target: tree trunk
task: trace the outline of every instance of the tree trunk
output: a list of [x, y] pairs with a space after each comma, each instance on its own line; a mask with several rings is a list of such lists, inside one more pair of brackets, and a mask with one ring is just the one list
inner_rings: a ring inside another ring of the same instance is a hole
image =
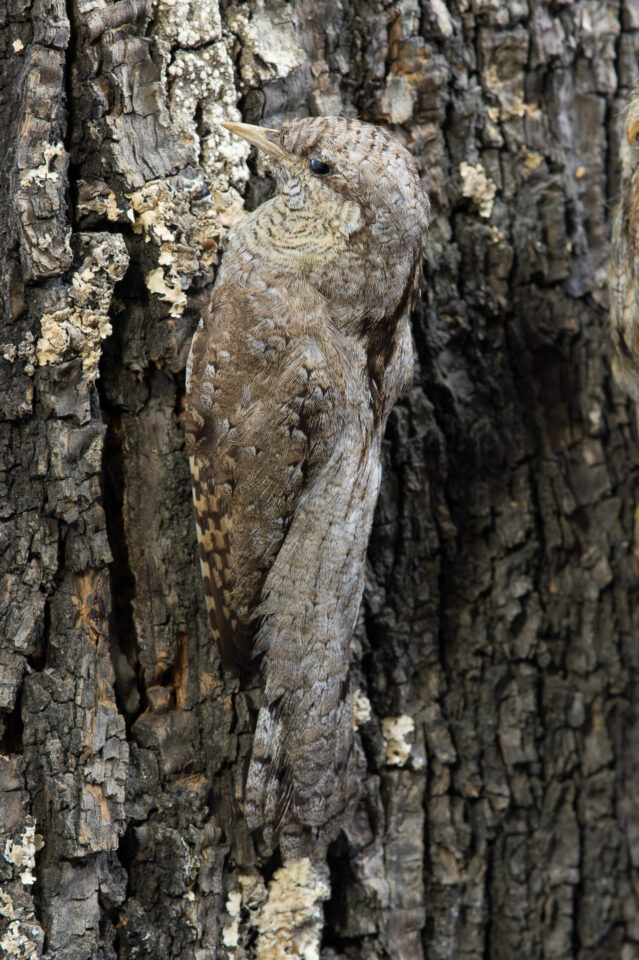
[[[612, 385], [605, 356], [608, 220], [618, 184], [619, 111], [638, 73], [639, 3], [454, 0], [295, 0], [287, 2], [192, 0], [10, 0], [0, 19], [2, 68], [1, 290], [4, 320], [0, 353], [2, 499], [0, 703], [4, 727], [0, 764], [0, 947], [8, 956], [57, 958], [317, 958], [558, 958], [639, 959], [639, 720], [637, 713], [639, 602], [639, 452], [635, 411]], [[434, 208], [426, 264], [413, 326], [418, 363], [414, 386], [393, 411], [386, 438], [383, 485], [369, 552], [366, 590], [353, 646], [360, 737], [368, 765], [356, 814], [331, 849], [327, 863], [264, 861], [242, 819], [243, 785], [259, 694], [222, 669], [209, 631], [200, 580], [182, 424], [185, 360], [225, 228], [270, 190], [256, 170], [247, 189], [246, 147], [215, 128], [224, 117], [277, 126], [286, 118], [334, 112], [390, 125], [416, 157]]]

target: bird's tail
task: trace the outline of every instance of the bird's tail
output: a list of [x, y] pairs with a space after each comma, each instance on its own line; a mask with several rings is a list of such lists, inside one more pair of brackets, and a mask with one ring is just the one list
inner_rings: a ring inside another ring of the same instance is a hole
[[374, 450], [367, 457], [355, 443], [350, 451], [342, 447], [298, 503], [289, 531], [266, 578], [256, 613], [261, 619], [254, 652], [263, 654], [264, 687], [245, 793], [247, 823], [251, 829], [261, 829], [269, 847], [279, 841], [284, 856], [307, 856], [335, 837], [358, 787], [354, 769], [354, 734], [349, 669], [350, 645], [363, 590], [366, 550], [379, 483], [380, 467]]
[[272, 848], [279, 841], [284, 857], [305, 857], [336, 837], [347, 809], [357, 793], [352, 761], [353, 744], [352, 704], [347, 675], [300, 685], [302, 689], [268, 702], [266, 695], [259, 714], [245, 792], [245, 817], [250, 830], [260, 829], [267, 845]]

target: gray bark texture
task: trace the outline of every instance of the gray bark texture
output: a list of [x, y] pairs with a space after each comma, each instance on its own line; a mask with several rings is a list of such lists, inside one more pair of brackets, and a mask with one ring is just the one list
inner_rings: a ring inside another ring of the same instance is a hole
[[[635, 410], [611, 383], [606, 355], [606, 266], [623, 104], [639, 73], [639, 2], [611, 0], [294, 0], [288, 4], [261, 0], [7, 0], [0, 11], [0, 238], [0, 397], [0, 718], [0, 955], [68, 960], [249, 958], [491, 960], [639, 958], [639, 652], [639, 441]], [[264, 860], [242, 817], [243, 786], [260, 693], [222, 669], [208, 628], [199, 571], [183, 431], [184, 367], [200, 304], [209, 294], [224, 230], [271, 189], [259, 163], [248, 183], [247, 148], [215, 127], [224, 118], [276, 126], [287, 118], [336, 112], [391, 126], [415, 156], [432, 203], [432, 228], [413, 328], [418, 364], [414, 387], [398, 402], [386, 431], [384, 472], [353, 653], [361, 744], [368, 763], [357, 810], [324, 862]]]

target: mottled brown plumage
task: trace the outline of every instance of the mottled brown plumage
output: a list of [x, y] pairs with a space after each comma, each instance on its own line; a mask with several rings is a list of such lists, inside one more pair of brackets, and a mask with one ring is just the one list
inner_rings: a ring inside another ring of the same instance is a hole
[[612, 342], [612, 366], [615, 377], [621, 387], [632, 396], [634, 400], [639, 401], [639, 91], [635, 90], [626, 115], [626, 136], [621, 143], [621, 174], [620, 199], [614, 216], [609, 274], [610, 296], [610, 322]]
[[285, 123], [280, 132], [230, 123], [228, 128], [266, 151], [274, 167], [281, 192], [231, 229], [210, 305], [195, 334], [188, 368], [187, 431], [205, 591], [213, 628], [224, 663], [261, 663], [264, 689], [245, 792], [245, 816], [250, 829], [261, 829], [268, 845], [279, 841], [285, 856], [315, 853], [336, 835], [353, 790], [349, 770], [353, 747], [352, 705], [349, 684], [349, 646], [363, 589], [365, 554], [380, 482], [380, 445], [388, 414], [400, 390], [410, 382], [413, 365], [409, 321], [420, 271], [429, 205], [411, 156], [389, 132], [357, 121], [328, 116]]

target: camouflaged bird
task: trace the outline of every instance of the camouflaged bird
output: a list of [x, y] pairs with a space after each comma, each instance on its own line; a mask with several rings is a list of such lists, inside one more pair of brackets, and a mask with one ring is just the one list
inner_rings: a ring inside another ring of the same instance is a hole
[[279, 842], [285, 857], [317, 852], [336, 835], [352, 794], [353, 719], [349, 672], [349, 647], [364, 586], [365, 555], [380, 483], [380, 449], [386, 420], [400, 390], [410, 383], [413, 364], [409, 318], [416, 294], [430, 207], [411, 156], [389, 132], [371, 125], [334, 116], [286, 122], [279, 131], [237, 123], [222, 124], [267, 154], [279, 185], [279, 194], [236, 223], [230, 232], [209, 307], [195, 334], [187, 370], [187, 431], [204, 587], [212, 626], [224, 664], [261, 664], [263, 692], [245, 790], [245, 817], [250, 830], [261, 830], [269, 847]]
[[612, 368], [617, 382], [635, 401], [639, 401], [639, 89], [636, 89], [629, 104], [626, 116], [626, 137], [621, 146], [621, 173], [620, 200], [614, 217], [609, 268], [610, 306], [610, 325], [612, 341]]

